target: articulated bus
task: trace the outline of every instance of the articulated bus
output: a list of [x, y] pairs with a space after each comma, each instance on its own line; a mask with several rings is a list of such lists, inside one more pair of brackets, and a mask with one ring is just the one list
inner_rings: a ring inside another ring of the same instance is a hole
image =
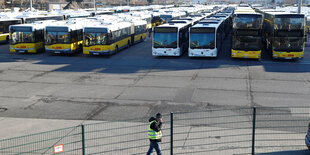
[[273, 59], [300, 59], [304, 57], [305, 41], [305, 18], [303, 14], [294, 14], [279, 12], [264, 12], [264, 34], [263, 36], [265, 41], [266, 49], [271, 54]]
[[43, 52], [44, 50], [44, 44], [43, 46], [44, 38], [44, 32], [45, 24], [34, 23], [32, 24], [28, 24], [12, 25], [9, 27], [10, 33], [10, 52], [23, 53], [34, 53]]
[[83, 54], [90, 55], [111, 55], [115, 53], [124, 48], [128, 48], [131, 44], [132, 40], [131, 34], [132, 24], [129, 22], [118, 22], [112, 23], [114, 22], [110, 23], [93, 23], [89, 24], [94, 26], [88, 26], [83, 28], [83, 34], [84, 32], [83, 39], [84, 40], [83, 47]]
[[21, 24], [22, 21], [19, 19], [1, 19], [0, 17], [0, 43], [9, 43], [9, 26], [12, 25]]
[[132, 44], [134, 44], [144, 41], [147, 35], [147, 22], [144, 20], [135, 20], [133, 21], [134, 27], [134, 33], [132, 34], [133, 38], [132, 36], [133, 40], [132, 38]]
[[153, 34], [152, 51], [152, 55], [155, 56], [179, 56], [187, 50], [188, 50], [189, 41], [188, 30], [191, 25], [191, 23], [187, 21], [187, 23], [171, 23], [161, 25], [157, 27], [154, 27]]
[[61, 15], [50, 15], [46, 16], [30, 16], [26, 17], [20, 16], [15, 17], [18, 18], [22, 20], [22, 23], [26, 24], [35, 22], [36, 21], [52, 20], [57, 20], [55, 21], [64, 20], [65, 18], [65, 16]]
[[220, 50], [225, 36], [224, 27], [224, 21], [213, 20], [209, 20], [209, 22], [205, 21], [202, 22], [197, 24], [190, 28], [189, 32], [190, 32], [189, 36], [190, 40], [189, 43], [188, 56], [191, 57], [217, 57], [218, 53]]
[[45, 31], [45, 51], [50, 53], [59, 54], [70, 54], [75, 53], [82, 52], [83, 36], [83, 23], [86, 23], [84, 22], [72, 22], [68, 21], [66, 22], [60, 22], [46, 26]]
[[262, 14], [257, 13], [253, 12], [235, 12], [233, 16], [233, 28], [232, 41], [231, 54], [232, 58], [248, 58], [259, 59], [261, 58], [262, 48], [262, 23], [263, 21]]

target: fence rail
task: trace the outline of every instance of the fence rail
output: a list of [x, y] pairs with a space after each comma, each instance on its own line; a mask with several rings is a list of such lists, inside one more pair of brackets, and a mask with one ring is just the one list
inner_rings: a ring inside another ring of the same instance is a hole
[[[262, 107], [226, 109], [214, 109], [205, 111], [185, 112], [178, 112], [164, 115], [164, 120], [163, 135], [161, 146], [163, 152], [173, 154], [254, 154], [292, 150], [302, 150], [306, 149], [304, 138], [308, 128], [308, 124], [310, 120], [310, 106], [308, 107]], [[136, 122], [133, 120], [126, 120], [124, 121], [107, 122], [88, 124], [84, 124], [77, 126], [18, 137], [0, 140], [0, 154], [28, 155], [43, 154], [54, 154], [54, 146], [63, 145], [63, 151], [57, 154], [80, 155], [91, 155], [104, 154], [110, 155], [145, 154], [148, 149], [149, 145], [147, 137], [148, 122]]]

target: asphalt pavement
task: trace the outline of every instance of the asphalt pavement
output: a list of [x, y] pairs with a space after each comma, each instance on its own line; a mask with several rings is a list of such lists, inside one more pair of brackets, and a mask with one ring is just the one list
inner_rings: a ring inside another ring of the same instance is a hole
[[286, 60], [286, 61], [272, 60], [268, 54], [264, 53], [261, 60], [235, 59], [230, 58], [230, 38], [226, 39], [218, 58], [189, 58], [186, 53], [179, 57], [152, 57], [151, 52], [151, 41], [149, 38], [143, 42], [121, 51], [115, 55], [102, 57], [92, 56], [86, 56], [81, 54], [71, 55], [51, 55], [46, 53], [36, 54], [21, 54], [9, 53], [9, 45], [0, 45], [0, 105], [0, 137], [5, 138], [71, 126], [86, 122], [111, 121], [137, 118], [137, 122], [144, 122], [144, 118], [148, 118], [158, 112], [165, 113], [184, 111], [194, 111], [221, 107], [225, 108], [248, 107], [256, 106], [261, 107], [281, 107], [304, 106], [309, 105], [310, 95], [310, 48], [306, 47], [304, 59], [297, 61]]

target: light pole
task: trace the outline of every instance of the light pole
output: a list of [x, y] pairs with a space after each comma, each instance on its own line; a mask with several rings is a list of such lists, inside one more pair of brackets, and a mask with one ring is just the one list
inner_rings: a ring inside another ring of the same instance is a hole
[[302, 13], [301, 12], [302, 0], [299, 0], [298, 3], [298, 14]]
[[28, 0], [30, 1], [30, 10], [32, 13], [32, 0]]

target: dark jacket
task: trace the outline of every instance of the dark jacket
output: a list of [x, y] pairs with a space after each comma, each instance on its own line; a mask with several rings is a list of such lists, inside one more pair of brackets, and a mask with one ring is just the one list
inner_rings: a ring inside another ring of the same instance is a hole
[[[157, 132], [161, 131], [162, 126], [162, 122], [158, 122], [157, 121], [153, 122], [150, 126], [150, 128]], [[153, 117], [152, 116], [149, 120], [149, 122], [151, 122], [157, 119]], [[161, 142], [161, 139], [151, 140], [150, 138], [150, 142], [151, 141]]]

